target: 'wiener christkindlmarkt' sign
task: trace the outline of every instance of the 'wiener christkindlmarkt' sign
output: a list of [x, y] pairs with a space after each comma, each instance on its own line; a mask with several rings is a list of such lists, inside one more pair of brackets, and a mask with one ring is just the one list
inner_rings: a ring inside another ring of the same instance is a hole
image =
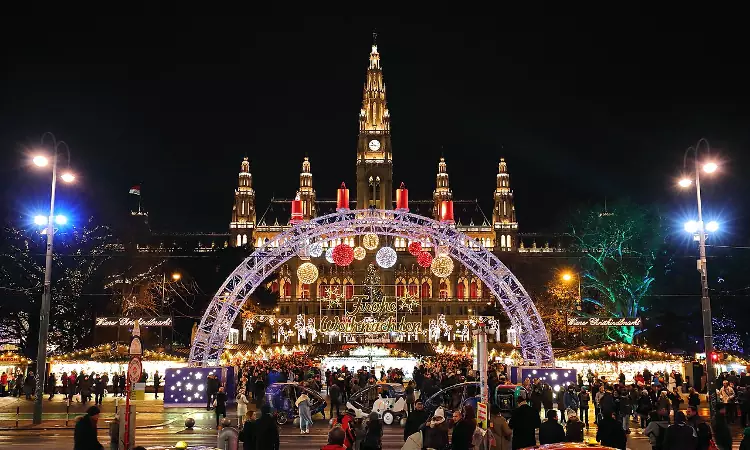
[[567, 322], [568, 326], [584, 327], [589, 326], [641, 326], [641, 317], [629, 318], [605, 318], [597, 317], [579, 318], [569, 317]]
[[95, 325], [99, 327], [114, 327], [123, 326], [132, 327], [137, 319], [140, 327], [172, 327], [172, 317], [97, 317]]

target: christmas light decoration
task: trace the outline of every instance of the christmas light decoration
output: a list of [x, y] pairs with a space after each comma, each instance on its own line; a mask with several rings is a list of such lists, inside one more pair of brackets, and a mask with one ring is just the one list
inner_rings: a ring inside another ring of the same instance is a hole
[[423, 251], [418, 254], [417, 261], [420, 266], [426, 268], [431, 266], [433, 259], [432, 255], [428, 252], [427, 251]]
[[431, 270], [436, 277], [443, 278], [448, 277], [452, 273], [454, 266], [453, 260], [449, 256], [441, 255], [434, 258], [431, 265]]
[[[376, 254], [376, 261], [379, 266], [383, 268], [391, 268], [396, 263], [397, 257], [396, 251], [390, 247], [381, 247]], [[452, 271], [452, 265], [451, 268]]]
[[414, 313], [415, 308], [418, 312], [420, 304], [418, 297], [414, 296], [408, 294], [400, 299], [400, 303], [399, 308], [401, 310], [406, 310], [410, 313]]
[[316, 266], [309, 262], [307, 262], [300, 265], [297, 270], [297, 275], [300, 282], [304, 284], [310, 284], [314, 283], [317, 279], [319, 274]]
[[379, 243], [379, 237], [375, 234], [368, 233], [363, 236], [362, 241], [362, 245], [365, 249], [370, 250], [374, 250], [378, 247]]
[[326, 250], [325, 254], [325, 258], [327, 261], [327, 262], [332, 264], [334, 263], [333, 256], [333, 248], [330, 248], [330, 247]]
[[331, 255], [333, 260], [336, 265], [341, 266], [347, 266], [353, 262], [354, 258], [354, 250], [348, 245], [342, 243], [333, 248]]
[[449, 254], [449, 250], [448, 246], [444, 245], [438, 245], [435, 250], [435, 255], [438, 256], [446, 256]]
[[321, 243], [319, 242], [315, 242], [309, 246], [308, 254], [312, 257], [320, 257], [323, 253], [323, 248]]
[[366, 250], [362, 247], [360, 246], [356, 246], [353, 251], [353, 255], [356, 260], [363, 260], [366, 256]]
[[421, 243], [417, 241], [413, 241], [415, 242], [411, 242], [408, 246], [408, 252], [414, 256], [418, 256], [422, 249]]

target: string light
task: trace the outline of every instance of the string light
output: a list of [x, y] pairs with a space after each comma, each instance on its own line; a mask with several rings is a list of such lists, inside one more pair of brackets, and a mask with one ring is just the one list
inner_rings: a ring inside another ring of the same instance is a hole
[[415, 242], [411, 242], [408, 246], [408, 252], [414, 256], [418, 256], [420, 253], [422, 249], [421, 243], [417, 241], [413, 241]]
[[337, 266], [347, 266], [353, 262], [354, 258], [354, 250], [347, 244], [342, 243], [333, 248], [331, 255], [333, 260]]
[[447, 256], [449, 253], [449, 247], [445, 245], [438, 245], [435, 250], [435, 255], [438, 256]]
[[315, 242], [309, 246], [308, 252], [311, 257], [319, 257], [321, 256], [323, 252], [323, 248], [321, 243], [319, 242]]
[[363, 236], [362, 241], [362, 245], [365, 249], [370, 250], [374, 250], [378, 247], [379, 243], [379, 239], [376, 234], [368, 233]]
[[297, 276], [301, 283], [306, 284], [310, 284], [314, 283], [317, 279], [319, 274], [317, 267], [313, 264], [309, 262], [305, 262], [298, 267], [297, 272]]
[[325, 253], [325, 258], [327, 262], [332, 264], [334, 263], [333, 256], [333, 248], [328, 248]]
[[433, 261], [433, 257], [430, 253], [426, 251], [423, 251], [418, 254], [417, 261], [420, 266], [425, 268], [430, 267]]
[[363, 260], [366, 256], [366, 251], [363, 247], [359, 246], [357, 246], [353, 251], [353, 255], [356, 260]]
[[381, 247], [376, 254], [376, 261], [378, 265], [382, 268], [391, 268], [396, 263], [397, 257], [396, 251], [390, 247]]
[[454, 266], [453, 260], [448, 256], [443, 255], [439, 255], [432, 260], [431, 266], [431, 270], [436, 277], [443, 278], [448, 277], [452, 273]]

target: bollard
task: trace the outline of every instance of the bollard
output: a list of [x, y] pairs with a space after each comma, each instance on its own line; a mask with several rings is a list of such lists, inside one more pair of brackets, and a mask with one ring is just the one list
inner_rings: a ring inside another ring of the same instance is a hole
[[16, 414], [16, 428], [20, 427], [19, 426], [19, 421], [20, 407], [17, 407]]
[[68, 400], [66, 407], [66, 420], [65, 425], [67, 428], [69, 420], [69, 415], [70, 401]]

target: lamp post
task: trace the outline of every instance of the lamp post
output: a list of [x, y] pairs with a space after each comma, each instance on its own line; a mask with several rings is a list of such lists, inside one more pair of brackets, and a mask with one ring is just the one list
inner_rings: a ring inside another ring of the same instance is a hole
[[[164, 313], [164, 309], [166, 305], [165, 300], [166, 302], [166, 271], [163, 275], [162, 290], [162, 295], [160, 313], [162, 314]], [[181, 274], [176, 272], [171, 275], [172, 280], [175, 282], [179, 281], [181, 278]], [[160, 327], [160, 337], [159, 346], [163, 348], [163, 327]], [[170, 346], [171, 349], [171, 343]]]
[[[51, 278], [53, 249], [55, 196], [56, 190], [58, 154], [60, 147], [64, 145], [68, 155], [68, 167], [70, 163], [70, 151], [67, 144], [63, 141], [57, 141], [53, 133], [47, 132], [41, 136], [41, 143], [43, 147], [45, 136], [49, 136], [53, 143], [52, 168], [52, 173], [50, 206], [46, 230], [47, 240], [43, 291], [40, 312], [40, 321], [37, 360], [37, 373], [35, 399], [33, 414], [33, 424], [40, 424], [42, 420], [42, 408], [46, 375], [47, 337], [48, 339], [49, 315], [51, 300]], [[42, 155], [38, 155], [33, 158], [34, 164], [41, 167], [47, 166], [49, 162], [48, 158]], [[72, 182], [76, 179], [74, 175], [66, 171], [61, 177], [66, 182]]]
[[[580, 311], [582, 308], [581, 283], [580, 273], [574, 273], [567, 271], [561, 274], [560, 279], [565, 283], [569, 283], [575, 277], [577, 281], [578, 293], [577, 303], [578, 303], [577, 307]], [[565, 314], [566, 336], [566, 343], [568, 339], [568, 313], [566, 309]], [[581, 334], [580, 338], [582, 344], [583, 340], [583, 327], [581, 327]]]
[[687, 170], [687, 161], [688, 155], [692, 150], [694, 158], [694, 180], [685, 175], [678, 183], [681, 188], [688, 188], [695, 182], [698, 217], [697, 224], [686, 224], [686, 230], [692, 231], [693, 226], [698, 235], [699, 251], [698, 269], [701, 280], [701, 298], [704, 338], [704, 343], [706, 358], [707, 384], [707, 393], [711, 417], [715, 414], [713, 402], [710, 400], [713, 394], [715, 376], [712, 357], [713, 351], [712, 316], [707, 277], [706, 242], [706, 233], [707, 227], [714, 231], [719, 227], [715, 222], [711, 222], [709, 228], [704, 225], [702, 214], [702, 204], [700, 184], [700, 173], [701, 169], [708, 173], [714, 173], [718, 167], [715, 162], [707, 162], [701, 166], [699, 159], [699, 151], [701, 144], [705, 144], [705, 150], [711, 150], [708, 141], [702, 137], [694, 147], [689, 147], [685, 152], [683, 162], [683, 169]]

